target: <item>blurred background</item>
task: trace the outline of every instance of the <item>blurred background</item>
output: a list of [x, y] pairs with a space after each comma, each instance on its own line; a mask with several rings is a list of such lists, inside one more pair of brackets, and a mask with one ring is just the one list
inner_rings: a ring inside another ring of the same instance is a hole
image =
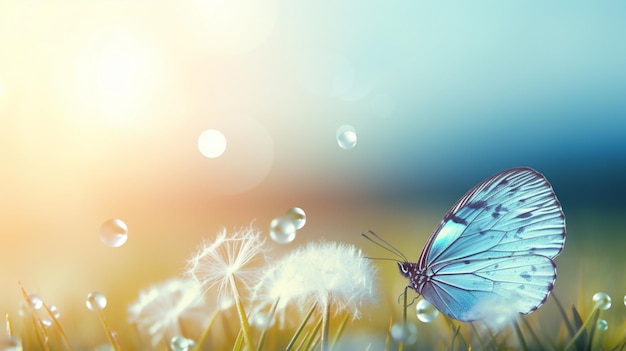
[[[416, 260], [431, 231], [456, 200], [479, 181], [505, 168], [530, 165], [548, 177], [563, 205], [569, 227], [565, 251], [557, 260], [559, 275], [555, 291], [566, 304], [588, 301], [595, 291], [606, 291], [616, 300], [614, 321], [624, 323], [624, 227], [626, 160], [626, 2], [581, 3], [540, 1], [459, 3], [356, 1], [202, 0], [174, 2], [77, 1], [49, 2], [4, 0], [0, 6], [0, 312], [15, 316], [22, 298], [17, 281], [68, 316], [63, 321], [70, 335], [91, 335], [90, 347], [107, 340], [94, 314], [83, 305], [90, 291], [100, 291], [108, 297], [107, 313], [114, 328], [124, 329], [127, 307], [144, 287], [180, 274], [202, 238], [212, 239], [219, 229], [253, 225], [267, 233], [270, 221], [295, 205], [305, 210], [308, 222], [291, 244], [273, 244], [276, 258], [306, 242], [324, 239], [355, 244], [373, 256], [386, 256], [358, 235], [374, 229]], [[395, 300], [405, 286], [393, 263], [380, 261], [381, 290], [396, 317], [401, 311]], [[104, 245], [99, 238], [100, 226], [111, 217], [123, 220], [128, 225], [128, 241], [118, 249]], [[206, 129], [220, 130], [226, 141], [224, 154], [207, 158], [199, 150], [199, 137]], [[336, 131], [347, 124], [354, 132], [347, 146]], [[380, 320], [365, 313], [364, 323], [387, 325], [387, 313]]]

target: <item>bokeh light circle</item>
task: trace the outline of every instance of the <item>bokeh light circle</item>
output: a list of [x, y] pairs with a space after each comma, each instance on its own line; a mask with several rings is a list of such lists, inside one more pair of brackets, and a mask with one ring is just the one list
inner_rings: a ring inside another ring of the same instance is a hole
[[201, 154], [208, 158], [216, 158], [221, 156], [225, 152], [227, 145], [226, 138], [222, 132], [216, 129], [208, 129], [201, 133], [198, 139], [198, 148]]

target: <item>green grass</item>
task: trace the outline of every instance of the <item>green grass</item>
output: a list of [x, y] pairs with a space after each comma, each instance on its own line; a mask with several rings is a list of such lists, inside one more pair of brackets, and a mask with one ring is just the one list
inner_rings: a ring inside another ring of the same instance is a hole
[[[346, 313], [332, 318], [329, 350], [340, 350], [358, 345], [359, 349], [378, 349], [382, 345], [385, 350], [412, 350], [433, 349], [456, 350], [577, 350], [626, 350], [626, 324], [621, 303], [611, 309], [603, 310], [597, 307], [577, 309], [574, 305], [565, 306], [552, 294], [549, 302], [556, 305], [559, 316], [559, 327], [545, 329], [541, 327], [541, 309], [531, 315], [522, 315], [500, 330], [486, 330], [479, 322], [463, 323], [445, 318], [440, 314], [435, 323], [417, 325], [421, 333], [425, 327], [442, 329], [436, 338], [418, 337], [415, 343], [405, 345], [389, 336], [391, 324], [401, 322], [404, 317], [391, 321], [387, 330], [360, 335], [358, 343], [350, 342], [359, 332], [360, 325], [348, 323], [349, 317]], [[72, 338], [80, 337], [66, 334], [60, 321], [45, 303], [38, 309], [34, 308], [26, 290], [20, 287], [24, 301], [21, 315], [16, 318], [6, 317], [8, 339], [3, 346], [10, 351], [9, 342], [21, 343], [23, 350], [72, 350]], [[324, 319], [316, 306], [312, 306], [295, 327], [281, 329], [277, 324], [265, 330], [251, 328], [250, 336], [256, 350], [318, 350], [323, 343], [321, 331]], [[222, 313], [229, 318], [237, 313], [227, 310], [214, 313], [203, 336], [199, 335], [194, 350], [213, 349], [218, 345], [229, 345], [229, 349], [246, 350], [246, 343], [240, 328], [235, 334], [210, 332], [218, 322], [217, 314]], [[129, 325], [111, 325], [106, 321], [105, 310], [96, 310], [93, 317], [99, 320], [111, 350], [135, 350], [148, 345], [123, 345], [117, 337], [117, 329], [133, 328]], [[622, 325], [610, 325], [606, 331], [598, 327], [598, 321], [613, 312], [621, 314]], [[219, 342], [207, 342], [220, 334], [222, 338]], [[158, 350], [177, 350], [163, 344]], [[545, 333], [549, 330], [557, 330], [552, 333]], [[269, 313], [276, 309], [274, 305]]]

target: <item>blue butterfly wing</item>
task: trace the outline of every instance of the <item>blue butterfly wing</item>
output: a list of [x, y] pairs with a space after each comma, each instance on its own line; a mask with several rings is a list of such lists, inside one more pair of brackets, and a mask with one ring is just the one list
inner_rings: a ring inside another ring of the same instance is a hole
[[499, 173], [485, 180], [473, 188], [458, 201], [446, 215], [430, 237], [418, 263], [419, 269], [428, 272], [431, 278], [422, 288], [421, 294], [446, 315], [462, 321], [469, 321], [484, 318], [484, 305], [507, 304], [520, 313], [529, 313], [545, 302], [556, 278], [556, 268], [552, 260], [562, 251], [565, 238], [565, 219], [559, 202], [545, 176], [529, 168], [514, 168]]

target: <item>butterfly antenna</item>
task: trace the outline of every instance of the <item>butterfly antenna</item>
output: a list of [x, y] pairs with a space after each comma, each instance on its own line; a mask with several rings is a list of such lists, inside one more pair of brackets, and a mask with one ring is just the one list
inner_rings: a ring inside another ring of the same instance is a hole
[[383, 239], [374, 232], [372, 230], [368, 230], [368, 232], [372, 237], [365, 233], [361, 233], [362, 236], [368, 240], [376, 245], [401, 258], [405, 262], [409, 262], [405, 255], [387, 241]]

